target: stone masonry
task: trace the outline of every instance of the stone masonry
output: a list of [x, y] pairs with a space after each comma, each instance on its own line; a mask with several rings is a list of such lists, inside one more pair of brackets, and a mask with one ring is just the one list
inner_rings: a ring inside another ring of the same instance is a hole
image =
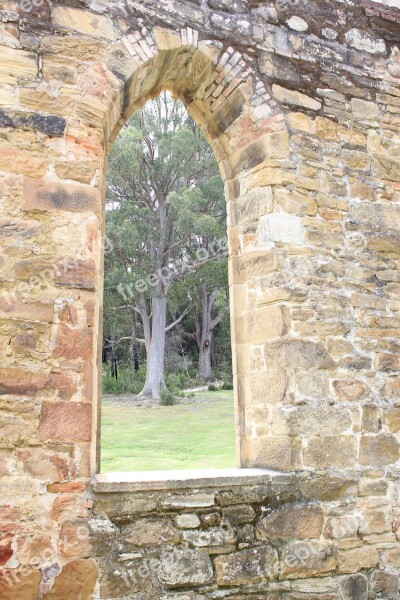
[[[287, 600], [399, 599], [400, 547], [400, 296], [400, 0], [104, 0], [0, 0], [0, 600], [143, 600], [201, 600], [209, 598]], [[99, 466], [99, 344], [101, 328], [106, 156], [129, 115], [166, 89], [182, 100], [213, 148], [225, 184], [228, 216], [238, 467], [264, 469], [264, 474], [196, 483], [127, 489], [94, 478]]]

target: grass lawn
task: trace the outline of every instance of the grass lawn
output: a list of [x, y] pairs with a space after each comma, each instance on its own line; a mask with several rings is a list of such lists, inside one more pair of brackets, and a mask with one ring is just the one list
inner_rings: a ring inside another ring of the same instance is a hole
[[131, 407], [118, 405], [118, 400], [107, 396], [103, 399], [102, 416], [102, 471], [168, 470], [202, 468], [226, 468], [235, 467], [235, 445], [233, 391], [207, 392], [197, 392], [192, 403], [171, 406], [135, 407], [133, 398]]

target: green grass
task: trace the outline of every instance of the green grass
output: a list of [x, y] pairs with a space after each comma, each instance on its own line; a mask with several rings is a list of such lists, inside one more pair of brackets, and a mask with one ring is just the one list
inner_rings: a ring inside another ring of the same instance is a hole
[[233, 391], [228, 391], [196, 393], [196, 400], [190, 404], [180, 404], [172, 406], [155, 406], [150, 408], [134, 407], [118, 407], [107, 397], [103, 399], [102, 416], [102, 471], [129, 471], [191, 469], [198, 468], [227, 468], [235, 466], [235, 445]]

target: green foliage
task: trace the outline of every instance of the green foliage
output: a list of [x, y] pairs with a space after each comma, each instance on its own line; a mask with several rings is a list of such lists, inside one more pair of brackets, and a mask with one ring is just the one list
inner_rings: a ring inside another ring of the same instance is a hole
[[163, 406], [171, 406], [176, 404], [176, 399], [174, 394], [167, 388], [160, 391], [160, 405]]
[[214, 384], [209, 384], [208, 387], [208, 391], [213, 392], [218, 391], [219, 388]]
[[145, 379], [145, 369], [141, 368], [136, 374], [131, 367], [122, 368], [118, 370], [118, 379], [111, 377], [110, 371], [110, 367], [103, 366], [102, 377], [102, 389], [104, 394], [112, 394], [116, 395], [125, 394], [130, 394], [137, 395], [142, 389]]

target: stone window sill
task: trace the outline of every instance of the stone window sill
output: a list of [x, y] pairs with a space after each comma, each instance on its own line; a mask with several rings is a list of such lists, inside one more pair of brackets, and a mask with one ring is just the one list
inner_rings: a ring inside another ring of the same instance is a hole
[[249, 485], [264, 485], [272, 483], [287, 485], [293, 482], [294, 474], [283, 472], [261, 469], [213, 469], [178, 471], [111, 472], [94, 475], [92, 479], [93, 492], [100, 493], [131, 492], [158, 490], [175, 490], [193, 488], [197, 489], [227, 487]]

